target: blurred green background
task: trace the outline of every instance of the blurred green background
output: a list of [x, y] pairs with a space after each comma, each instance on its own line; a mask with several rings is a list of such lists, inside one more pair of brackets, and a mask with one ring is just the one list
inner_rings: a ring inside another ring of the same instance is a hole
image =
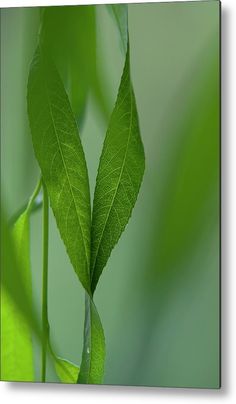
[[[132, 74], [146, 158], [146, 168], [142, 187], [131, 219], [112, 255], [99, 283], [95, 298], [105, 331], [107, 352], [104, 384], [218, 388], [219, 384], [220, 358], [219, 349], [219, 158], [220, 149], [219, 128], [219, 1], [209, 1], [129, 5], [129, 24]], [[10, 217], [29, 197], [39, 176], [39, 170], [33, 153], [26, 112], [26, 87], [29, 66], [37, 40], [40, 13], [38, 8], [1, 9], [1, 179], [2, 193]], [[96, 17], [96, 55], [93, 51], [88, 57], [97, 66], [88, 73], [96, 76], [97, 90], [88, 94], [86, 110], [79, 124], [89, 170], [91, 190], [93, 195], [97, 167], [110, 112], [114, 104], [124, 61], [117, 29], [105, 6], [89, 6]], [[70, 264], [52, 214], [50, 220], [49, 291], [49, 319], [56, 353], [79, 364], [81, 360], [84, 311], [84, 293]], [[40, 314], [41, 284], [41, 214], [40, 210], [32, 216], [31, 240], [34, 302]], [[39, 381], [39, 346], [34, 342], [36, 376]], [[48, 381], [58, 381], [49, 362], [47, 374]], [[92, 42], [88, 31], [83, 39]]]

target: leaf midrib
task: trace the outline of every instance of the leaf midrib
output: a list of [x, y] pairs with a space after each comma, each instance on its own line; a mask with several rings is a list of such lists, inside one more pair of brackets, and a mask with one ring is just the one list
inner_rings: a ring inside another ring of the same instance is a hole
[[[114, 195], [112, 199], [111, 205], [108, 212], [106, 219], [101, 236], [99, 240], [99, 243], [97, 249], [93, 267], [92, 269], [91, 278], [93, 281], [94, 270], [96, 266], [97, 259], [99, 250], [101, 245], [101, 242], [103, 238], [103, 236], [110, 214], [112, 208], [119, 188], [121, 179], [124, 169], [126, 159], [129, 145], [131, 136], [131, 130], [133, 118], [133, 111], [132, 98], [131, 83], [129, 86], [130, 98], [130, 102], [131, 106], [130, 111], [130, 120], [129, 133], [125, 152], [121, 168], [121, 171], [118, 180], [116, 189]], [[91, 280], [91, 285], [92, 283], [93, 282]]]
[[54, 118], [51, 106], [50, 96], [48, 92], [47, 83], [46, 77], [45, 79], [45, 87], [50, 114], [52, 120], [54, 132], [56, 136], [56, 138], [63, 164], [66, 173], [67, 179], [69, 184], [70, 192], [72, 196], [73, 201], [76, 213], [80, 228], [82, 236], [83, 244], [86, 258], [87, 268], [87, 274], [89, 277], [89, 263], [88, 258], [87, 251], [84, 240], [84, 235], [81, 224], [79, 215], [77, 209], [72, 188], [66, 166], [62, 150], [60, 144], [60, 142], [56, 127], [54, 120]]

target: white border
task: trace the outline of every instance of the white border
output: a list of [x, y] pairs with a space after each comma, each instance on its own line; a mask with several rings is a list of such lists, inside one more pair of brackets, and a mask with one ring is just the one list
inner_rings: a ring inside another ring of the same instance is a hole
[[[235, 189], [236, 179], [236, 127], [235, 123], [236, 107], [236, 56], [235, 52], [236, 46], [236, 0], [222, 0], [222, 7], [222, 349], [222, 389], [213, 391], [209, 390], [199, 390], [128, 387], [98, 386], [73, 386], [12, 383], [0, 382], [0, 401], [4, 404], [15, 402], [19, 404], [35, 404], [48, 403], [52, 400], [58, 404], [71, 403], [93, 403], [100, 404], [131, 403], [156, 403], [161, 404], [199, 402], [208, 404], [220, 401], [226, 403], [236, 403], [236, 285], [236, 193]], [[72, 4], [100, 4], [105, 2], [103, 1], [44, 1], [23, 0], [25, 1], [0, 0], [0, 7]], [[120, 3], [125, 1], [116, 1], [112, 0], [108, 3]], [[140, 1], [129, 1], [135, 3]]]
[[[132, 3], [154, 3], [157, 1], [155, 0], [144, 1], [142, 0], [130, 0], [132, 1], [124, 0], [119, 0], [121, 1], [113, 0], [84, 0], [80, 1], [76, 0], [71, 0], [67, 1], [63, 0], [25, 0], [16, 1], [12, 0], [1, 0], [0, 3], [0, 7], [8, 7], [35, 6], [56, 5], [62, 5], [95, 4], [99, 4]], [[173, 2], [173, 0], [165, 0], [164, 2]], [[174, 0], [176, 2], [180, 2], [184, 0], [182, 0]], [[198, 0], [190, 0], [193, 1], [200, 1]]]

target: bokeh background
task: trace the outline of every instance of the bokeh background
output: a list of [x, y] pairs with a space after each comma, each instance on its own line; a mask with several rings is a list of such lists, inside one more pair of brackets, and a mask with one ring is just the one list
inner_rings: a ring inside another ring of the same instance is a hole
[[[207, 1], [129, 5], [129, 23], [132, 75], [140, 121], [140, 127], [146, 155], [146, 168], [142, 187], [131, 219], [104, 271], [95, 295], [95, 299], [105, 331], [107, 352], [104, 384], [218, 388], [219, 384], [220, 361], [219, 342], [219, 277], [220, 273], [219, 192], [220, 169], [219, 100], [219, 1]], [[26, 111], [26, 89], [29, 66], [37, 41], [40, 10], [36, 8], [1, 9], [1, 176], [2, 194], [10, 217], [26, 202], [38, 179], [39, 169], [33, 153]], [[96, 74], [100, 84], [104, 108], [99, 107], [99, 96], [88, 95], [86, 109], [79, 124], [89, 170], [91, 191], [93, 193], [99, 158], [110, 112], [114, 104], [124, 61], [117, 29], [106, 7], [102, 5], [89, 8], [95, 16], [96, 53], [89, 56], [96, 61]], [[67, 256], [52, 214], [50, 220], [49, 292], [49, 317], [54, 348], [57, 354], [79, 364], [81, 360], [84, 311], [84, 294]], [[33, 299], [39, 316], [41, 295], [41, 211], [32, 214], [31, 239], [31, 257], [33, 280]], [[36, 379], [40, 379], [40, 348], [34, 340]], [[47, 381], [59, 381], [49, 361], [47, 372]]]

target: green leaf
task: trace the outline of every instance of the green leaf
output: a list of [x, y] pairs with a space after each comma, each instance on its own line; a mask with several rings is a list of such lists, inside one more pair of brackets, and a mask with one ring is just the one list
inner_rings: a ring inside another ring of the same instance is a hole
[[57, 375], [62, 383], [76, 383], [78, 378], [79, 372], [79, 367], [71, 362], [65, 359], [58, 357], [54, 356], [54, 365]]
[[62, 383], [77, 383], [79, 372], [79, 367], [70, 361], [67, 360], [63, 358], [57, 356], [52, 348], [51, 343], [49, 338], [48, 341], [48, 346], [52, 359], [56, 374]]
[[132, 210], [135, 204], [143, 176], [145, 164], [145, 159], [143, 145], [141, 140], [135, 98], [131, 82], [130, 72], [129, 49], [128, 47], [124, 69], [118, 93], [116, 104], [113, 111], [102, 151], [97, 177], [93, 208], [92, 226], [91, 257], [92, 293], [94, 291], [102, 271], [105, 266], [113, 248], [118, 241], [131, 215]]
[[[23, 303], [32, 307], [32, 292], [30, 266], [29, 237], [29, 220], [27, 209], [19, 218], [15, 224], [13, 231], [11, 249], [10, 254], [15, 257], [7, 264], [14, 265], [13, 272], [14, 278], [19, 278], [20, 282], [15, 285], [13, 279], [10, 287], [6, 288], [4, 281], [1, 285], [1, 379], [12, 381], [34, 381], [33, 352], [31, 334], [32, 330], [30, 324], [31, 315], [25, 316], [21, 306]], [[4, 272], [9, 270], [9, 266], [4, 265], [2, 274], [5, 282], [8, 275]], [[20, 307], [15, 299], [19, 294], [22, 302]], [[11, 290], [14, 290], [14, 299], [12, 296]]]
[[128, 41], [128, 5], [126, 4], [112, 4], [106, 6], [109, 12], [115, 21], [119, 30], [120, 37], [122, 48], [125, 54], [126, 54]]
[[75, 119], [66, 93], [58, 72], [48, 56], [42, 49], [38, 47], [31, 66], [28, 83], [28, 113], [34, 149], [48, 192], [52, 209], [55, 216], [60, 233], [73, 267], [85, 289], [90, 293], [90, 276], [89, 272], [90, 262], [90, 200], [88, 174], [83, 149], [81, 144]]
[[85, 301], [85, 314], [84, 337], [84, 341], [82, 361], [79, 374], [78, 383], [83, 384], [101, 384], [103, 381], [104, 368], [105, 352], [105, 339], [101, 321], [94, 303], [90, 296], [86, 294]]
[[[14, 224], [18, 219], [23, 212], [27, 209], [28, 203], [28, 202], [23, 205], [10, 217], [9, 221], [9, 225], [14, 225]], [[31, 213], [37, 212], [38, 210], [42, 208], [43, 202], [42, 196], [40, 193], [34, 201], [31, 208]]]
[[42, 26], [41, 35], [48, 52], [51, 54], [68, 92], [73, 111], [80, 122], [83, 118], [88, 94], [93, 81], [96, 75], [96, 29], [95, 6], [85, 6], [45, 7], [42, 17]]
[[[17, 251], [17, 244], [14, 236], [15, 232], [10, 231], [10, 227], [7, 223], [6, 212], [2, 202], [1, 203], [1, 286], [11, 298], [17, 308], [22, 314], [30, 326], [37, 338], [41, 341], [41, 332], [34, 309], [32, 306], [31, 292], [29, 292], [27, 283], [25, 283], [24, 275], [25, 271], [22, 267], [23, 260], [19, 259], [19, 254]], [[36, 188], [27, 205], [26, 211], [21, 214], [29, 215], [34, 207], [35, 199], [40, 191], [41, 181], [39, 181]], [[21, 242], [23, 246], [29, 243], [28, 234], [26, 231], [22, 233], [22, 237]], [[23, 235], [26, 237], [25, 242]], [[30, 259], [28, 254], [28, 256], [28, 262]]]

